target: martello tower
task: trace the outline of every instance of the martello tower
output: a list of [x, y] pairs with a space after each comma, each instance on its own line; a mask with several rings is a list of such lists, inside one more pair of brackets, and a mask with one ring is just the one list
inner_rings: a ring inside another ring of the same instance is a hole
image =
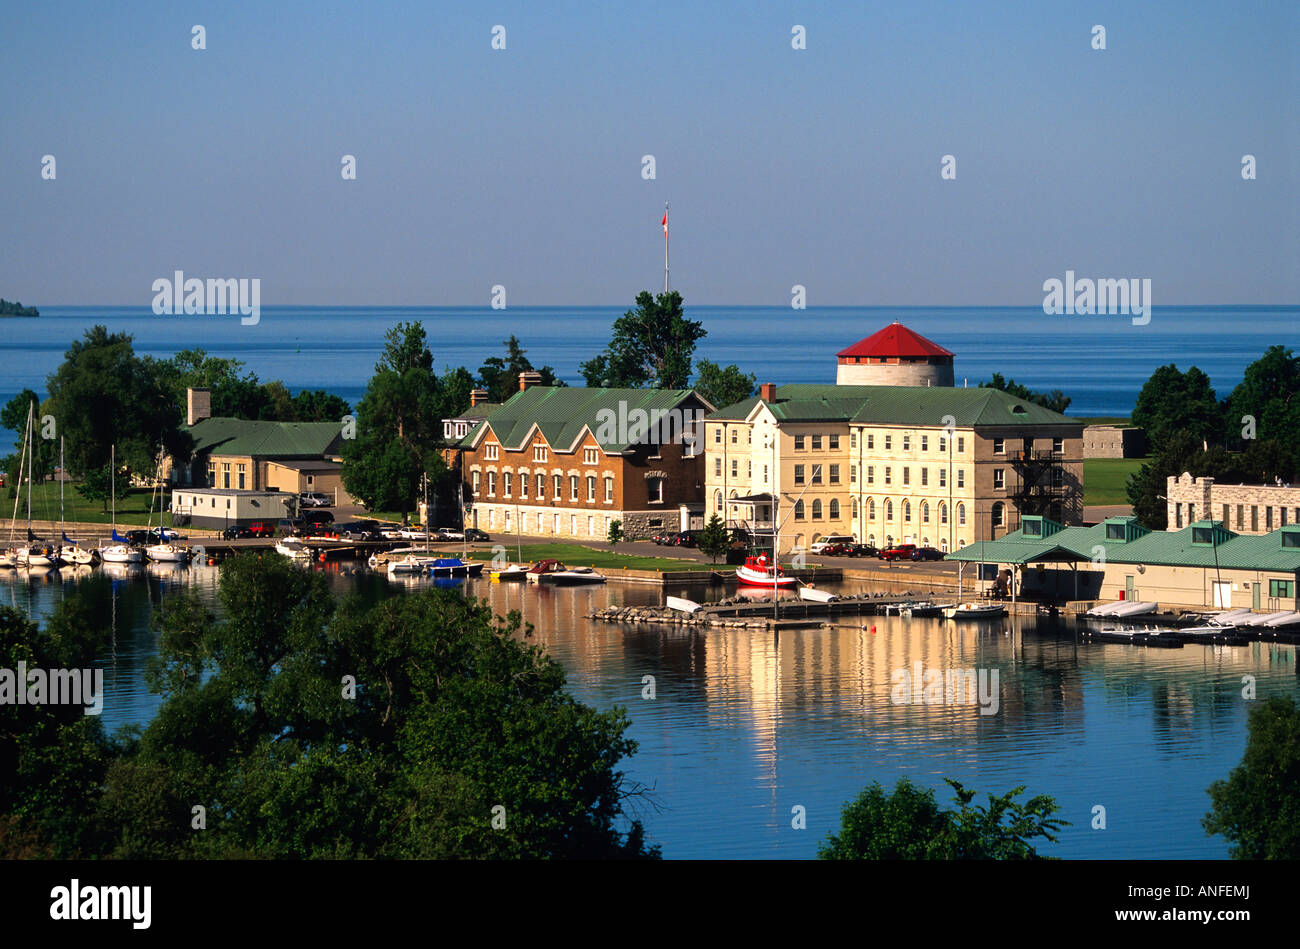
[[953, 353], [895, 321], [883, 329], [843, 350], [837, 354], [838, 365], [836, 383], [842, 385], [954, 386]]

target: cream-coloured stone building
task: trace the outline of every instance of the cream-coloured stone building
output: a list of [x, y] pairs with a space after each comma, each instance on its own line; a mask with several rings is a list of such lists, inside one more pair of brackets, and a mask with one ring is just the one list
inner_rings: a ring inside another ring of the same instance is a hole
[[1185, 471], [1181, 476], [1167, 478], [1167, 530], [1176, 530], [1199, 519], [1215, 519], [1237, 534], [1263, 534], [1291, 524], [1300, 523], [1300, 486], [1279, 483], [1274, 485], [1222, 484], [1209, 477], [1195, 478]]

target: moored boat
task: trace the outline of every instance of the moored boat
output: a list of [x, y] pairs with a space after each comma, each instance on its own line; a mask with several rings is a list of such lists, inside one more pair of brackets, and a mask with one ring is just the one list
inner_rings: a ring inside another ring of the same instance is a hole
[[465, 561], [455, 557], [449, 558], [436, 558], [429, 567], [430, 574], [435, 577], [476, 577], [480, 575], [484, 566], [483, 562]]
[[965, 602], [954, 606], [948, 607], [943, 610], [943, 616], [952, 619], [980, 619], [1001, 617], [1007, 614], [1004, 606], [998, 603]]
[[752, 586], [786, 588], [792, 587], [798, 582], [796, 578], [784, 576], [780, 567], [770, 561], [764, 553], [759, 555], [746, 557], [744, 564], [736, 569], [736, 574], [739, 584]]

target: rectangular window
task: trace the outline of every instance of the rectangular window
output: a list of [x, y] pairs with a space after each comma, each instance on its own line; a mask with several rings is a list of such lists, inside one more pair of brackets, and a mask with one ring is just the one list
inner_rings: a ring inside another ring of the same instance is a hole
[[1269, 596], [1272, 598], [1290, 598], [1294, 595], [1293, 586], [1293, 581], [1289, 580], [1269, 579]]
[[[562, 475], [556, 473], [553, 477], [553, 499], [558, 502], [562, 497]], [[558, 534], [558, 521], [556, 531]]]
[[902, 437], [902, 451], [910, 451], [910, 435], [904, 434]]
[[534, 447], [534, 461], [543, 462], [547, 461], [548, 452], [546, 446], [539, 445]]
[[1300, 548], [1300, 531], [1289, 531], [1282, 534], [1282, 547], [1287, 548]]
[[521, 472], [519, 476], [520, 496], [522, 498], [527, 498], [528, 494], [529, 478], [528, 474]]
[[1003, 438], [993, 438], [993, 454], [1005, 454], [1005, 443]]
[[663, 478], [650, 478], [647, 483], [648, 487], [648, 499], [650, 503], [662, 503], [663, 499]]
[[857, 469], [856, 465], [850, 465], [850, 483], [854, 485], [857, 481]]
[[488, 472], [488, 495], [493, 498], [496, 494], [497, 482], [497, 472]]
[[584, 464], [593, 465], [598, 463], [598, 449], [592, 448], [586, 448], [584, 451]]
[[[1271, 505], [1265, 507], [1265, 530], [1270, 532], [1273, 528], [1273, 523], [1272, 508]], [[242, 486], [242, 475], [241, 477], [241, 488]]]
[[485, 447], [485, 460], [498, 460], [499, 456], [499, 444], [490, 444]]
[[805, 480], [805, 474], [804, 470], [805, 466], [801, 464], [794, 465], [794, 484], [803, 484]]
[[884, 484], [888, 485], [891, 484], [891, 478], [892, 472], [890, 467], [887, 465], [884, 469]]
[[237, 472], [238, 488], [242, 490], [246, 488], [246, 464], [239, 464], [237, 467]]
[[856, 431], [850, 433], [850, 449], [857, 449], [857, 443], [858, 437]]
[[947, 449], [947, 439], [944, 437], [940, 437], [938, 441], [938, 448], [939, 452], [945, 452]]
[[964, 488], [964, 469], [958, 469], [956, 472], [956, 488]]
[[718, 457], [715, 457], [715, 477], [722, 477], [723, 472], [722, 469], [722, 458]]
[[732, 444], [738, 444], [738, 430], [734, 427], [732, 427], [730, 435], [730, 440]]
[[874, 433], [868, 433], [866, 437], [866, 450], [874, 450]]
[[612, 478], [605, 478], [605, 503], [612, 503], [614, 499], [614, 482]]
[[928, 486], [928, 469], [924, 467], [920, 469], [921, 477], [921, 486]]
[[714, 426], [713, 429], [715, 437], [715, 444], [722, 444], [722, 426]]
[[1251, 531], [1258, 531], [1258, 507], [1252, 504], [1251, 509]]
[[804, 450], [805, 446], [805, 436], [801, 435], [794, 435], [794, 450], [799, 451]]
[[586, 483], [587, 492], [586, 493], [588, 502], [594, 502], [596, 499], [596, 476], [587, 476]]
[[920, 450], [923, 452], [928, 451], [928, 435], [922, 434], [920, 444]]
[[1182, 502], [1175, 502], [1175, 528], [1182, 528]]
[[579, 479], [577, 475], [571, 475], [569, 479], [570, 481], [570, 501], [577, 501], [579, 497]]
[[752, 479], [752, 460], [747, 461], [747, 478]]
[[884, 450], [887, 451], [891, 450], [892, 444], [892, 435], [887, 433], [884, 437]]
[[903, 477], [902, 481], [903, 485], [910, 485], [910, 468], [905, 466], [902, 470]]
[[833, 464], [829, 466], [829, 475], [828, 479], [830, 484], [838, 484], [840, 481], [840, 466], [837, 464]]
[[1244, 529], [1244, 506], [1241, 504], [1236, 504], [1236, 527], [1238, 531]]
[[995, 490], [1005, 490], [1005, 469], [994, 469], [993, 474], [993, 486]]
[[957, 437], [957, 447], [956, 449], [958, 453], [964, 453], [964, 437]]
[[947, 487], [947, 479], [946, 477], [947, 473], [946, 469], [941, 468], [938, 470], [939, 478], [939, 487]]
[[866, 469], [866, 484], [874, 484], [874, 466], [869, 465]]
[[813, 484], [822, 484], [822, 465], [812, 465], [811, 482]]
[[731, 474], [731, 478], [734, 479], [738, 478], [738, 459], [732, 459], [730, 472]]
[[839, 451], [839, 435], [828, 435], [828, 446], [831, 451]]
[[505, 497], [510, 497], [512, 492], [512, 485], [513, 475], [509, 472], [503, 472], [503, 489]]
[[536, 474], [536, 498], [539, 500], [545, 500], [545, 474]]
[[1052, 445], [1052, 451], [1057, 454], [1062, 454], [1064, 450], [1064, 438], [1053, 438]]
[[812, 446], [812, 450], [817, 451], [822, 450], [822, 437], [820, 434], [811, 436]]

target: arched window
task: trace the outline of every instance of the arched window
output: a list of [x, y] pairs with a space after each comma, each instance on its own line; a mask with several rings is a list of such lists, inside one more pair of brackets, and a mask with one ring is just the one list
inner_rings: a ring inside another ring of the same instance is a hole
[[839, 519], [840, 515], [840, 505], [838, 499], [831, 499], [829, 503], [829, 515], [830, 519]]
[[855, 520], [859, 517], [859, 507], [858, 500], [856, 497], [852, 499], [852, 516]]
[[1005, 510], [1003, 502], [994, 502], [992, 509], [992, 525], [995, 527], [1003, 527], [1005, 518]]
[[940, 503], [939, 508], [939, 523], [942, 525], [948, 525], [948, 511], [946, 503]]
[[812, 519], [822, 519], [822, 504], [820, 499], [815, 499], [812, 503]]
[[921, 522], [924, 524], [930, 524], [930, 510], [928, 502], [923, 501], [920, 506]]
[[800, 520], [804, 519], [804, 503], [802, 500], [798, 500], [795, 505], [794, 516], [796, 520]]
[[948, 551], [948, 542], [946, 538], [942, 538], [940, 542], [940, 548], [942, 552], [947, 553]]
[[911, 502], [904, 500], [902, 510], [904, 523], [911, 523], [911, 517], [912, 511], [910, 503]]
[[886, 500], [884, 507], [884, 520], [887, 522], [892, 522], [894, 515], [892, 500]]
[[876, 520], [876, 508], [874, 498], [869, 498], [866, 503], [867, 505], [867, 516], [869, 520]]
[[723, 495], [721, 490], [716, 490], [714, 497], [714, 505], [716, 513], [720, 515], [724, 515], [723, 506]]
[[963, 503], [959, 503], [957, 506], [957, 522], [959, 526], [965, 526], [966, 522], [966, 518], [965, 507]]
[[875, 537], [874, 533], [868, 535], [867, 539], [867, 543], [872, 546], [875, 546]]

